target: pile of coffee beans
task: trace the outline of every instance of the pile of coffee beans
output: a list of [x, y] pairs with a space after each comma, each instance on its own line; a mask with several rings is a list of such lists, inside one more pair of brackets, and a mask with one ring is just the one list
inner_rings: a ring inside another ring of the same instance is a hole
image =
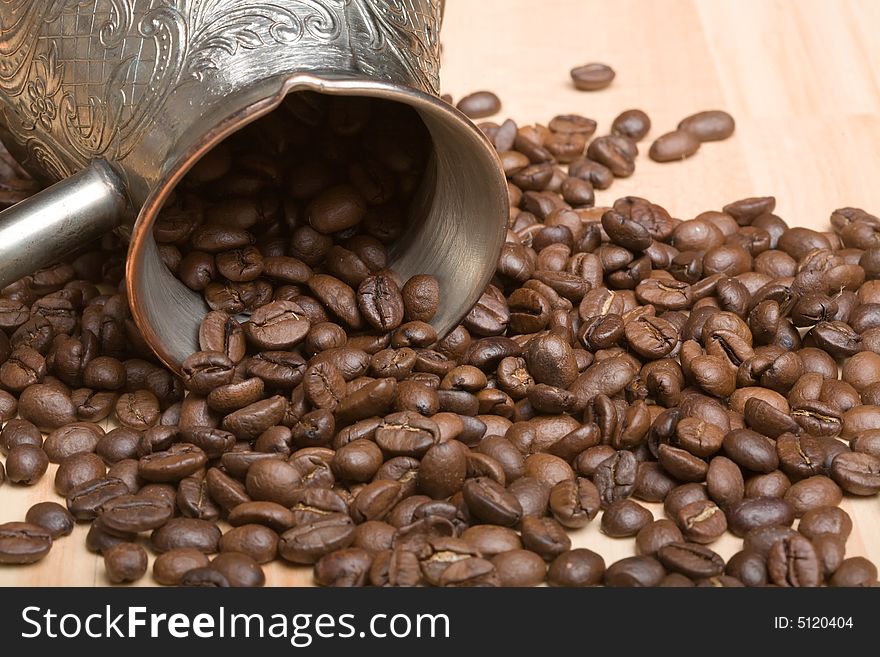
[[[153, 552], [152, 578], [161, 585], [258, 586], [264, 583], [263, 565], [277, 559], [313, 567], [315, 583], [330, 586], [527, 586], [544, 582], [560, 586], [875, 586], [878, 569], [864, 558], [845, 556], [853, 521], [838, 505], [844, 497], [880, 493], [880, 219], [858, 208], [835, 210], [828, 233], [787, 226], [771, 197], [747, 198], [682, 221], [647, 199], [625, 196], [608, 207], [594, 207], [593, 190], [631, 173], [650, 119], [636, 109], [617, 117], [608, 136], [593, 138], [597, 122], [578, 115], [557, 115], [546, 125], [482, 124], [497, 149], [509, 181], [510, 225], [493, 281], [458, 327], [441, 337], [428, 324], [443, 294], [457, 294], [424, 274], [402, 282], [388, 267], [388, 249], [405, 229], [406, 203], [415, 194], [428, 150], [418, 125], [404, 111], [295, 96], [286, 107], [222, 146], [194, 169], [155, 227], [164, 261], [187, 286], [202, 293], [211, 307], [198, 335], [201, 349], [185, 361], [180, 379], [156, 363], [133, 324], [121, 283], [124, 247], [111, 237], [67, 262], [37, 272], [2, 290], [0, 297], [0, 442], [9, 486], [35, 484], [55, 462], [55, 489], [66, 503], [41, 502], [0, 528], [0, 564], [38, 562], [78, 521], [91, 523], [86, 548], [102, 555], [111, 582], [143, 578]], [[609, 537], [634, 538], [637, 554], [610, 564], [587, 546], [573, 548], [569, 532], [593, 522]], [[726, 562], [710, 545], [727, 532], [742, 538], [742, 549]], [[645, 503], [662, 503], [664, 518], [656, 518]], [[97, 423], [110, 417], [118, 426], [107, 432]]]

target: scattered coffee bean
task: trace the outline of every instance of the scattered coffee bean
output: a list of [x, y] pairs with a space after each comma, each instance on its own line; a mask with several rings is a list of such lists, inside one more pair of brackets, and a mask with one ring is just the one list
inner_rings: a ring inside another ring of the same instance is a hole
[[593, 91], [603, 89], [610, 85], [615, 76], [615, 72], [610, 66], [600, 63], [591, 63], [573, 68], [570, 73], [573, 83], [577, 89], [585, 91]]

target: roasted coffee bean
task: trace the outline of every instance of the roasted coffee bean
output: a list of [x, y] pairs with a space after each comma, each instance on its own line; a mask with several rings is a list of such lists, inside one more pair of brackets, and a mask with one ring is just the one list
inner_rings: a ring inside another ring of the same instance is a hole
[[[243, 329], [247, 339], [258, 349], [266, 351], [290, 349], [304, 339], [310, 329], [310, 322], [304, 310], [298, 305], [290, 301], [278, 300], [259, 307], [252, 313], [248, 322], [244, 324]], [[201, 392], [201, 394], [208, 394], [210, 390]]]
[[193, 474], [203, 468], [208, 460], [204, 451], [194, 445], [185, 443], [178, 443], [173, 445], [167, 450], [145, 455], [139, 460], [138, 473], [143, 479], [153, 482], [175, 482]]
[[820, 564], [815, 551], [809, 540], [796, 534], [786, 538], [781, 538], [772, 545], [767, 556], [767, 567], [769, 576], [772, 582], [778, 586], [787, 587], [814, 587], [820, 585], [822, 574]]
[[29, 564], [37, 562], [46, 556], [51, 548], [53, 540], [49, 531], [40, 526], [26, 522], [7, 522], [0, 525], [0, 564]]
[[27, 485], [32, 485], [37, 483], [47, 471], [49, 464], [49, 459], [43, 449], [29, 444], [22, 444], [13, 447], [9, 450], [6, 460], [6, 478], [13, 483]]
[[593, 477], [593, 481], [599, 492], [602, 506], [606, 508], [614, 501], [628, 497], [635, 489], [638, 467], [635, 457], [629, 451], [618, 451], [612, 456], [602, 461], [597, 468]]
[[651, 127], [651, 121], [647, 114], [641, 110], [635, 109], [631, 109], [623, 112], [616, 117], [612, 123], [611, 133], [628, 138], [634, 141], [639, 141], [646, 136]]
[[764, 436], [753, 431], [742, 429], [738, 429], [730, 432], [724, 437], [723, 446], [726, 455], [741, 467], [754, 472], [767, 473], [776, 469], [779, 464], [779, 458], [771, 441]]
[[294, 563], [305, 564], [316, 563], [321, 557], [334, 551], [348, 547], [352, 542], [354, 535], [354, 526], [349, 517], [336, 514], [289, 530], [282, 534], [279, 544], [279, 554], [285, 559]]
[[249, 555], [236, 552], [227, 552], [214, 557], [210, 564], [210, 569], [219, 572], [226, 580], [231, 587], [262, 587], [265, 583], [265, 575], [259, 564]]
[[657, 586], [666, 574], [665, 568], [656, 558], [647, 556], [635, 556], [622, 559], [612, 564], [606, 569], [603, 581], [606, 587], [646, 587]]
[[692, 578], [707, 577], [714, 577], [720, 575], [724, 572], [725, 563], [721, 556], [705, 546], [694, 543], [677, 542], [666, 544], [658, 549], [656, 555], [660, 562], [670, 571], [677, 572]]
[[598, 554], [586, 548], [578, 548], [561, 554], [553, 560], [547, 571], [547, 581], [552, 586], [595, 586], [601, 583], [606, 572], [604, 559]]
[[726, 457], [722, 456], [716, 456], [710, 461], [706, 477], [707, 490], [710, 498], [723, 508], [729, 507], [743, 499], [745, 492], [745, 485], [741, 471], [735, 463]]
[[160, 404], [155, 395], [147, 390], [139, 390], [131, 393], [123, 393], [118, 399], [115, 406], [115, 412], [119, 423], [126, 427], [139, 431], [143, 431], [158, 423], [160, 412]]
[[852, 531], [853, 525], [849, 515], [843, 510], [837, 507], [819, 507], [807, 511], [802, 517], [798, 525], [798, 532], [811, 539], [823, 534], [832, 534], [838, 536], [845, 541]]
[[[551, 513], [558, 522], [569, 528], [581, 528], [594, 519], [603, 503], [600, 490], [589, 480], [585, 478], [580, 478], [576, 480], [570, 479], [558, 482], [550, 491], [549, 505]], [[613, 502], [623, 498], [612, 499], [610, 495], [608, 507]]]
[[487, 478], [479, 478], [466, 481], [462, 489], [464, 499], [470, 512], [476, 517], [487, 522], [504, 526], [509, 526], [518, 523], [522, 517], [522, 508], [518, 500], [497, 483]]
[[[678, 130], [690, 133], [701, 142], [724, 140], [732, 135], [735, 125], [733, 117], [726, 112], [719, 110], [708, 110], [691, 115], [682, 120], [678, 125]], [[771, 207], [767, 212], [773, 211]]]
[[693, 131], [686, 130], [681, 129], [659, 136], [652, 144], [649, 150], [649, 157], [653, 160], [659, 162], [668, 162], [687, 158], [695, 154], [699, 148], [701, 140]]
[[652, 522], [646, 525], [639, 530], [636, 536], [636, 548], [639, 554], [649, 556], [656, 556], [658, 550], [664, 546], [673, 543], [683, 543], [684, 539], [681, 532], [675, 524], [675, 523], [667, 519], [661, 519]]
[[173, 516], [174, 507], [159, 499], [129, 495], [123, 495], [107, 501], [101, 506], [101, 515], [103, 526], [110, 531], [126, 534], [134, 534], [155, 529], [162, 526]]
[[534, 586], [539, 584], [544, 580], [547, 570], [547, 566], [539, 555], [527, 550], [517, 549], [498, 554], [491, 559], [501, 586], [514, 587]]
[[105, 475], [106, 469], [104, 463], [100, 457], [92, 453], [79, 453], [66, 458], [61, 461], [55, 475], [55, 490], [59, 495], [64, 496], [73, 488], [88, 481], [99, 478]]
[[604, 510], [601, 521], [601, 531], [611, 537], [618, 538], [635, 536], [642, 529], [652, 522], [653, 516], [648, 509], [629, 499], [621, 499], [614, 502]]
[[38, 447], [42, 447], [43, 443], [43, 436], [39, 429], [34, 425], [26, 420], [16, 418], [10, 420], [4, 424], [2, 431], [0, 431], [0, 450], [5, 456], [13, 447], [23, 444], [29, 444]]
[[773, 497], [759, 497], [741, 500], [732, 505], [727, 511], [728, 526], [731, 532], [738, 536], [744, 537], [752, 529], [769, 526], [791, 526], [795, 516], [795, 509], [785, 500]]
[[489, 91], [478, 91], [463, 97], [457, 104], [456, 107], [469, 117], [473, 119], [487, 117], [497, 113], [501, 108], [501, 103], [498, 97], [493, 93]]
[[728, 526], [727, 520], [724, 512], [712, 502], [705, 500], [700, 500], [686, 505], [679, 510], [675, 519], [685, 539], [696, 543], [705, 544], [712, 542], [722, 535]]
[[796, 517], [801, 517], [809, 510], [826, 506], [835, 506], [842, 501], [843, 493], [838, 485], [831, 479], [823, 475], [816, 475], [794, 483], [786, 492], [784, 498], [791, 506]]
[[628, 177], [635, 171], [635, 158], [637, 154], [637, 148], [634, 142], [624, 137], [612, 135], [595, 138], [590, 144], [587, 151], [589, 159], [607, 168], [616, 177]]
[[725, 573], [737, 578], [747, 587], [761, 587], [766, 586], [768, 579], [766, 559], [759, 553], [746, 550], [743, 550], [730, 557], [725, 567]]
[[570, 549], [571, 541], [560, 523], [551, 518], [540, 518], [528, 516], [523, 518], [521, 529], [523, 547], [536, 553], [546, 560], [551, 560]]
[[104, 563], [106, 575], [110, 582], [115, 584], [133, 582], [141, 578], [146, 572], [148, 564], [147, 554], [142, 546], [134, 543], [120, 543], [109, 548], [104, 553]]
[[829, 585], [833, 587], [877, 587], [877, 567], [869, 561], [863, 557], [851, 557], [843, 561], [834, 573], [829, 581]]
[[43, 448], [49, 458], [50, 462], [58, 463], [74, 455], [94, 452], [100, 439], [104, 435], [102, 427], [92, 423], [73, 423], [57, 429], [49, 434], [43, 444]]
[[462, 539], [484, 556], [489, 557], [523, 547], [520, 538], [514, 530], [506, 527], [491, 525], [475, 525], [466, 529], [461, 535]]
[[576, 89], [584, 91], [593, 91], [602, 89], [610, 85], [615, 76], [615, 72], [610, 66], [600, 63], [591, 63], [573, 68], [570, 73], [573, 82]]
[[880, 492], [880, 458], [867, 453], [849, 452], [844, 452], [835, 456], [831, 464], [830, 474], [834, 480], [845, 492], [856, 495], [873, 495]]
[[213, 523], [205, 520], [190, 518], [172, 518], [159, 528], [153, 531], [150, 538], [151, 545], [154, 550], [161, 553], [180, 548], [194, 548], [204, 553], [208, 554], [217, 552], [221, 535], [220, 529]]
[[74, 527], [74, 519], [68, 510], [59, 504], [52, 502], [40, 502], [30, 507], [24, 520], [28, 523], [39, 526], [48, 531], [53, 540], [71, 534]]
[[47, 384], [35, 384], [27, 387], [21, 394], [19, 398], [19, 414], [23, 420], [31, 422], [44, 432], [49, 432], [76, 421], [75, 408], [69, 394], [62, 388]]

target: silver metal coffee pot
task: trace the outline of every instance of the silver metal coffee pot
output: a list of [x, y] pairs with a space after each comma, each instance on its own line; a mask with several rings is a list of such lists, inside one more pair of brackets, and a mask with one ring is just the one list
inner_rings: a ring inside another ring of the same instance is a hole
[[429, 132], [434, 148], [412, 212], [417, 218], [391, 252], [390, 265], [403, 279], [424, 272], [437, 277], [445, 294], [433, 324], [440, 335], [452, 328], [475, 302], [492, 275], [505, 233], [508, 205], [504, 175], [491, 143], [458, 110], [439, 99], [439, 33], [444, 4], [437, 0], [0, 0], [0, 137], [24, 167], [40, 179], [55, 185], [0, 214], [0, 288], [113, 229], [130, 239], [126, 270], [127, 292], [133, 316], [150, 347], [172, 369], [197, 348], [197, 328], [207, 309], [203, 299], [176, 279], [161, 262], [151, 230], [158, 213], [181, 177], [207, 152], [232, 133], [276, 109], [287, 94], [304, 91], [392, 100], [415, 108]]

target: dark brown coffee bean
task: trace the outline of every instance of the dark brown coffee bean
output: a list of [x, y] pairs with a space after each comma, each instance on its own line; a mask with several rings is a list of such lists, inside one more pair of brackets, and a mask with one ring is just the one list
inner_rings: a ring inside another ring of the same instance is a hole
[[190, 518], [172, 518], [161, 527], [152, 532], [150, 540], [152, 548], [160, 553], [179, 548], [194, 548], [204, 553], [208, 554], [217, 552], [221, 535], [220, 529], [214, 524], [205, 520]]
[[104, 562], [106, 575], [110, 582], [116, 584], [138, 581], [146, 572], [148, 564], [147, 554], [143, 547], [134, 543], [120, 543], [109, 548], [104, 554]]
[[32, 422], [42, 431], [49, 432], [76, 421], [75, 408], [69, 394], [65, 391], [52, 385], [44, 384], [29, 385], [19, 396], [19, 413], [22, 419]]
[[723, 508], [728, 507], [742, 500], [744, 496], [745, 486], [741, 471], [735, 463], [726, 457], [722, 456], [716, 456], [710, 462], [706, 477], [707, 490], [711, 499]]
[[683, 484], [670, 491], [664, 500], [664, 511], [668, 517], [675, 519], [682, 508], [694, 502], [708, 500], [709, 498], [706, 487], [700, 484], [694, 483]]
[[576, 89], [584, 91], [593, 91], [603, 89], [610, 85], [615, 76], [615, 71], [607, 65], [600, 63], [591, 63], [573, 68], [570, 73], [573, 82]]
[[719, 110], [708, 110], [691, 115], [682, 120], [678, 125], [678, 130], [690, 133], [701, 142], [724, 140], [732, 135], [735, 127], [734, 119], [726, 112]]
[[471, 119], [484, 118], [493, 115], [500, 111], [501, 107], [501, 103], [498, 97], [493, 93], [489, 91], [478, 91], [465, 96], [457, 103], [456, 107]]
[[767, 559], [768, 573], [772, 582], [778, 586], [787, 587], [814, 587], [820, 585], [822, 575], [820, 565], [815, 551], [809, 540], [799, 535], [795, 535], [790, 537], [777, 540], [770, 549]]
[[684, 159], [695, 154], [700, 147], [700, 140], [693, 132], [680, 129], [660, 136], [652, 144], [649, 150], [649, 157], [653, 160], [659, 162], [667, 162]]
[[839, 505], [843, 498], [843, 493], [838, 485], [831, 479], [823, 475], [816, 475], [794, 483], [786, 492], [784, 498], [791, 506], [796, 517], [801, 517], [809, 510], [822, 507]]
[[595, 586], [601, 583], [606, 572], [604, 559], [598, 554], [586, 548], [580, 548], [561, 553], [550, 565], [547, 572], [547, 581], [552, 586]]
[[863, 557], [851, 557], [843, 561], [837, 569], [829, 581], [829, 585], [835, 587], [873, 587], [877, 586], [877, 567], [869, 561]]
[[627, 451], [618, 451], [611, 457], [601, 462], [597, 469], [593, 478], [596, 487], [599, 491], [602, 506], [606, 508], [614, 501], [628, 497], [635, 489], [638, 465], [632, 453]]
[[222, 574], [231, 587], [262, 587], [265, 583], [265, 575], [259, 564], [249, 555], [237, 552], [226, 552], [214, 557], [210, 564], [210, 568]]
[[658, 549], [657, 557], [666, 568], [673, 572], [677, 572], [692, 578], [707, 577], [714, 577], [720, 575], [724, 572], [725, 563], [721, 556], [705, 546], [694, 543], [679, 542], [666, 544]]
[[543, 582], [547, 571], [547, 567], [542, 558], [534, 552], [521, 549], [516, 549], [495, 555], [491, 560], [501, 585], [508, 587], [516, 587], [535, 586]]
[[43, 448], [51, 462], [59, 463], [65, 459], [77, 454], [91, 453], [95, 451], [100, 438], [104, 435], [102, 428], [96, 424], [83, 422], [84, 423], [73, 423], [57, 429], [50, 433], [43, 444]]
[[15, 446], [9, 450], [6, 460], [6, 478], [13, 483], [27, 485], [32, 485], [37, 483], [47, 471], [49, 464], [49, 458], [41, 448], [27, 443]]
[[801, 519], [798, 525], [798, 532], [811, 539], [823, 534], [835, 534], [845, 541], [852, 532], [853, 524], [849, 516], [844, 510], [837, 507], [819, 507], [807, 511]]
[[729, 433], [724, 437], [723, 446], [726, 455], [741, 467], [756, 472], [767, 473], [776, 469], [779, 464], [779, 458], [770, 440], [758, 433], [744, 429], [737, 429]]
[[484, 478], [467, 480], [462, 489], [464, 499], [470, 511], [475, 517], [490, 523], [508, 526], [518, 523], [522, 517], [522, 508], [517, 499], [498, 484], [490, 479]]
[[570, 549], [571, 541], [561, 524], [551, 518], [539, 518], [526, 516], [522, 520], [522, 543], [525, 548], [536, 553], [546, 560], [551, 560]]
[[589, 479], [581, 478], [577, 480], [567, 479], [555, 484], [550, 491], [549, 505], [552, 515], [563, 525], [570, 528], [578, 528], [584, 526], [596, 517], [602, 504], [600, 491]]
[[587, 151], [589, 159], [607, 168], [616, 177], [628, 177], [635, 171], [635, 158], [637, 154], [637, 149], [634, 142], [626, 138], [614, 135], [595, 138], [590, 144]]
[[345, 587], [363, 586], [367, 580], [374, 557], [366, 550], [356, 547], [352, 547], [336, 551], [321, 558], [315, 565], [315, 582], [322, 586]]
[[770, 526], [790, 526], [795, 518], [794, 508], [785, 500], [773, 497], [756, 497], [742, 500], [732, 505], [727, 511], [728, 526], [731, 532], [738, 536], [744, 537], [750, 531], [756, 528]]
[[349, 517], [337, 514], [289, 530], [282, 534], [279, 545], [279, 553], [285, 559], [294, 563], [305, 564], [315, 563], [324, 555], [349, 546], [354, 538], [354, 526]]
[[612, 121], [611, 133], [628, 138], [634, 141], [639, 141], [647, 135], [651, 127], [651, 121], [647, 114], [641, 110], [635, 109], [622, 112]]
[[460, 442], [452, 440], [432, 446], [422, 458], [418, 474], [418, 489], [436, 500], [446, 498], [461, 490], [464, 483], [468, 468], [467, 448]]
[[161, 411], [159, 401], [154, 394], [146, 390], [139, 390], [134, 392], [122, 394], [116, 402], [115, 411], [119, 423], [126, 427], [140, 431], [144, 431], [157, 423]]
[[105, 475], [106, 470], [103, 460], [94, 453], [80, 453], [67, 457], [61, 461], [55, 475], [55, 490], [59, 495], [64, 496], [73, 488], [88, 481], [99, 478]]
[[686, 540], [697, 543], [704, 544], [712, 542], [721, 536], [727, 528], [728, 523], [724, 512], [712, 502], [705, 500], [690, 503], [679, 510], [675, 519]]
[[635, 556], [622, 559], [614, 563], [607, 568], [604, 577], [604, 585], [612, 587], [646, 587], [657, 586], [666, 574], [665, 568], [655, 557], [641, 556]]
[[357, 225], [364, 219], [366, 211], [366, 205], [359, 193], [353, 186], [345, 185], [338, 185], [326, 189], [313, 199], [306, 210], [306, 214], [310, 226], [320, 233], [326, 234], [344, 231]]
[[232, 529], [225, 533], [220, 540], [219, 546], [221, 552], [237, 552], [247, 554], [257, 562], [261, 564], [271, 562], [276, 557], [279, 538], [277, 534], [267, 527], [255, 524], [246, 524]]
[[73, 531], [74, 523], [74, 519], [68, 510], [59, 504], [52, 502], [40, 502], [30, 507], [25, 518], [25, 522], [42, 527], [49, 532], [53, 540], [68, 535]]
[[52, 547], [52, 537], [49, 531], [40, 526], [25, 522], [7, 522], [0, 525], [0, 564], [28, 564], [37, 562], [46, 556]]
[[4, 424], [2, 431], [0, 431], [0, 451], [5, 455], [14, 447], [21, 444], [30, 444], [41, 448], [43, 444], [43, 436], [39, 429], [32, 423], [21, 419], [12, 419]]
[[139, 461], [138, 473], [143, 479], [153, 482], [176, 482], [202, 469], [208, 460], [204, 451], [194, 445], [183, 443], [173, 444], [168, 450], [153, 453], [142, 457]]
[[611, 537], [618, 538], [635, 536], [642, 529], [652, 522], [653, 517], [650, 511], [632, 500], [622, 499], [614, 502], [604, 510], [601, 521], [601, 531]]
[[855, 495], [873, 495], [880, 491], [880, 458], [867, 453], [843, 452], [835, 457], [831, 463], [831, 475], [835, 482], [846, 492]]
[[304, 310], [298, 305], [290, 301], [278, 300], [259, 307], [251, 314], [250, 319], [243, 327], [247, 339], [257, 348], [265, 351], [290, 349], [305, 338], [310, 328], [310, 322]]
[[652, 522], [646, 525], [639, 530], [636, 536], [636, 549], [639, 554], [647, 556], [656, 556], [657, 551], [664, 546], [673, 543], [683, 543], [684, 539], [681, 532], [675, 524], [675, 523], [667, 519], [661, 519]]
[[110, 531], [125, 534], [134, 534], [155, 529], [165, 524], [173, 515], [173, 507], [159, 499], [129, 495], [123, 495], [109, 500], [102, 505], [101, 514], [103, 526]]
[[204, 351], [222, 353], [234, 363], [240, 362], [244, 356], [246, 347], [244, 333], [240, 324], [226, 313], [221, 311], [211, 311], [203, 318], [199, 331], [199, 346]]
[[729, 559], [725, 568], [725, 573], [737, 578], [747, 587], [761, 587], [766, 586], [768, 579], [766, 559], [760, 553], [743, 550], [736, 553]]

